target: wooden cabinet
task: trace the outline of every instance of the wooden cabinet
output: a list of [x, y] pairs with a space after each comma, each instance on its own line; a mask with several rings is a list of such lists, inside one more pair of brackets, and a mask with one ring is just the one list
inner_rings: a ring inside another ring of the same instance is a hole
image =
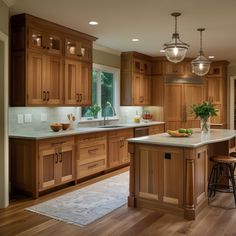
[[137, 164], [138, 169], [135, 169], [136, 176], [139, 176], [136, 183], [135, 196], [145, 199], [154, 200], [164, 203], [181, 206], [183, 205], [183, 175], [184, 169], [183, 150], [175, 148], [167, 147], [156, 147], [149, 145], [138, 145], [137, 149], [135, 150], [136, 154], [135, 158], [139, 158], [135, 161]]
[[218, 110], [217, 116], [212, 118], [211, 121], [214, 125], [220, 125], [223, 127], [225, 127], [227, 123], [227, 68], [228, 62], [226, 61], [219, 61], [217, 62], [212, 62], [209, 73], [205, 76], [206, 82], [206, 100], [212, 103]]
[[63, 77], [62, 72], [63, 68], [62, 58], [55, 56], [45, 55], [39, 52], [29, 52], [27, 57], [28, 61], [28, 72], [27, 95], [27, 100], [29, 105], [42, 105], [40, 104], [49, 105], [57, 105], [62, 104], [62, 81]]
[[163, 124], [159, 124], [161, 125], [155, 125], [149, 126], [149, 135], [159, 134], [160, 133], [164, 133], [165, 131], [165, 125]]
[[106, 133], [99, 133], [95, 134], [90, 134], [82, 135], [77, 137], [77, 149], [78, 151], [76, 161], [77, 175], [77, 179], [79, 179], [105, 170], [107, 167], [107, 138]]
[[39, 142], [39, 191], [41, 191], [61, 184], [75, 180], [75, 171], [74, 158], [75, 154], [74, 147], [74, 138], [64, 138], [62, 139], [56, 139], [43, 141]]
[[165, 62], [164, 63], [164, 73], [168, 75], [184, 75], [185, 73], [185, 65], [182, 63], [174, 63], [167, 61]]
[[68, 105], [89, 105], [91, 102], [91, 80], [92, 68], [90, 63], [82, 62], [76, 60], [72, 60], [66, 59], [65, 64], [65, 104]]
[[151, 64], [148, 57], [138, 53], [134, 53], [122, 53], [121, 58], [121, 105], [149, 105], [151, 102]]
[[14, 138], [10, 139], [10, 167], [12, 187], [13, 191], [17, 190], [37, 198], [40, 192], [66, 183], [75, 181], [76, 177], [75, 172], [75, 153], [74, 136], [69, 137], [61, 137], [41, 140], [31, 139], [16, 139]]
[[[97, 38], [67, 28], [26, 14], [11, 16], [11, 38], [10, 93], [10, 102], [12, 106], [44, 106], [75, 105], [90, 105], [91, 101], [91, 84], [92, 62], [92, 42]], [[72, 65], [72, 69], [68, 68], [68, 61], [69, 59], [69, 64], [76, 64], [79, 69], [74, 70]], [[76, 85], [76, 88], [72, 88], [73, 84], [69, 84], [71, 79]], [[74, 80], [76, 77], [76, 83]]]
[[123, 164], [128, 163], [130, 160], [130, 155], [128, 152], [128, 144], [127, 139], [133, 137], [133, 129], [131, 128], [129, 129], [122, 130], [116, 131], [112, 131], [108, 133], [108, 167], [111, 168], [116, 167]]
[[204, 86], [197, 84], [178, 84], [172, 83], [174, 84], [165, 84], [165, 118], [167, 131], [169, 129], [173, 130], [178, 129], [182, 127], [185, 128], [189, 128], [200, 127], [200, 124], [199, 120], [195, 120], [194, 114], [191, 113], [191, 106], [194, 104], [198, 104], [204, 102]]

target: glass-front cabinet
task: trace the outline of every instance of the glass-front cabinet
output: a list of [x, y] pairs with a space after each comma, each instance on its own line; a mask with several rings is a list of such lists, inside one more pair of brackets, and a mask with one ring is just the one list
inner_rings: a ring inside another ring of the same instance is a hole
[[90, 61], [92, 60], [92, 43], [88, 41], [87, 43], [86, 40], [82, 40], [82, 38], [80, 41], [72, 39], [73, 38], [66, 38], [65, 43], [65, 53], [67, 57], [71, 57], [72, 58], [81, 60]]
[[49, 53], [56, 54], [62, 54], [62, 38], [59, 34], [55, 33], [49, 33], [42, 30], [38, 29], [34, 27], [30, 27], [29, 30], [29, 41], [28, 39], [30, 49], [37, 49], [41, 50], [46, 51]]

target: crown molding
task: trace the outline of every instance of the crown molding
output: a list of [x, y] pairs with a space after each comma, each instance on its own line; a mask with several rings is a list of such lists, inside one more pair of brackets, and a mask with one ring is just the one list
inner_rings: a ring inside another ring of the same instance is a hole
[[107, 47], [94, 43], [93, 45], [93, 49], [109, 53], [111, 54], [120, 56], [121, 52], [117, 50], [112, 49], [108, 47]]
[[13, 6], [15, 4], [15, 0], [1, 0], [9, 7]]

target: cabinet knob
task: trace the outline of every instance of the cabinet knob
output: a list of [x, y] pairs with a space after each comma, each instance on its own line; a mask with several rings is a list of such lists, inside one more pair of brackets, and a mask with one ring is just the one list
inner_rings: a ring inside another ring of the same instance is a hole
[[45, 100], [49, 101], [50, 99], [50, 92], [48, 91], [46, 92], [47, 96], [46, 95], [47, 99]]
[[43, 91], [43, 101], [46, 101], [46, 91]]

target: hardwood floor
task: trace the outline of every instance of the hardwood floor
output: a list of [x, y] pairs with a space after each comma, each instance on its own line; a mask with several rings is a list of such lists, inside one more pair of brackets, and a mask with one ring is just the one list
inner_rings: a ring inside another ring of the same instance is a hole
[[64, 223], [47, 217], [24, 210], [27, 207], [53, 198], [88, 185], [119, 173], [126, 171], [128, 167], [107, 174], [77, 185], [45, 195], [36, 200], [28, 199], [23, 199], [11, 202], [10, 206], [6, 209], [0, 210], [0, 236], [17, 235], [40, 235], [44, 236], [48, 235], [52, 236], [55, 235], [59, 236], [63, 235], [81, 235], [85, 236], [90, 235], [102, 236], [111, 235], [133, 236], [140, 235], [146, 236], [153, 235], [192, 235], [201, 236], [236, 235], [236, 209], [234, 202], [233, 195], [229, 194], [219, 193], [216, 198], [212, 201], [208, 207], [201, 212], [195, 221], [187, 221], [177, 216], [162, 212], [157, 212], [147, 209], [133, 209], [123, 206], [86, 227], [80, 227], [73, 225]]

